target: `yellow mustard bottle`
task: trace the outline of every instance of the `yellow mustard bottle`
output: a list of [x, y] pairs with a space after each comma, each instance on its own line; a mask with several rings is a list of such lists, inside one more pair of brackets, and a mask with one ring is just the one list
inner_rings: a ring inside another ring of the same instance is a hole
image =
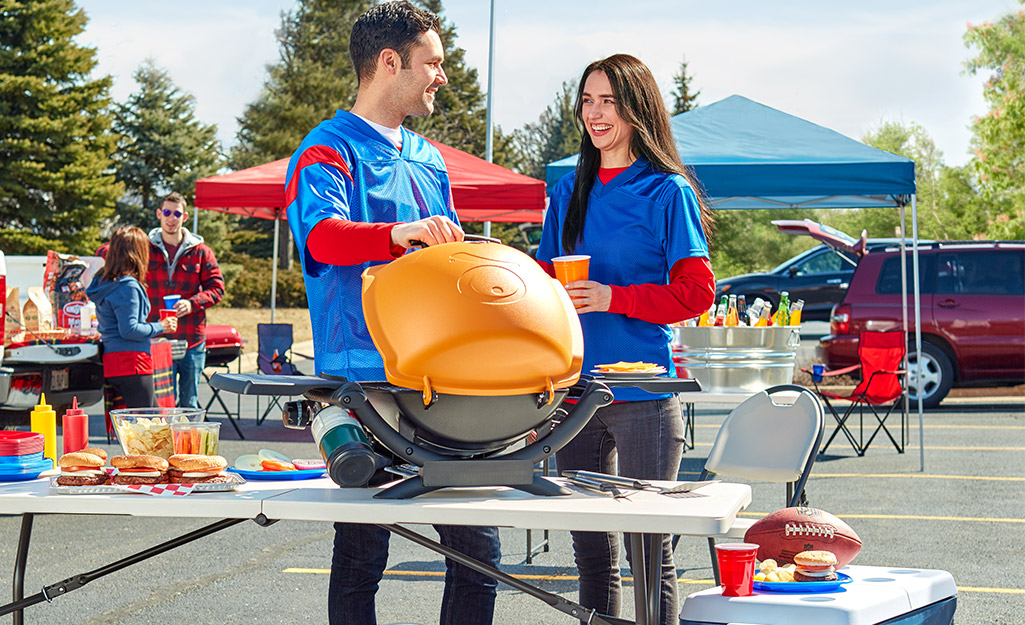
[[56, 440], [56, 412], [50, 405], [46, 404], [45, 394], [41, 393], [40, 403], [34, 407], [30, 415], [30, 427], [32, 432], [42, 434], [44, 438], [44, 457], [50, 458], [56, 465], [57, 458], [56, 451], [57, 447]]

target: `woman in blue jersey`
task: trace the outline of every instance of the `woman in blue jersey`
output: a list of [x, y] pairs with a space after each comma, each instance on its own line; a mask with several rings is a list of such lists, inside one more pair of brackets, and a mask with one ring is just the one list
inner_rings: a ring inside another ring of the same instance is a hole
[[[668, 324], [694, 317], [708, 309], [714, 298], [714, 280], [709, 263], [705, 231], [711, 227], [711, 216], [697, 185], [678, 155], [660, 91], [649, 69], [635, 57], [619, 54], [590, 64], [582, 74], [575, 109], [577, 121], [583, 126], [577, 169], [560, 180], [553, 189], [537, 258], [548, 270], [553, 257], [570, 254], [590, 254], [589, 279], [566, 285], [580, 315], [585, 341], [584, 370], [619, 361], [657, 363], [674, 375]], [[595, 471], [645, 479], [675, 480], [677, 476], [684, 440], [684, 426], [679, 401], [671, 394], [651, 394], [636, 388], [616, 388], [614, 404], [601, 409], [573, 441], [556, 454], [558, 469]], [[617, 534], [573, 531], [573, 542], [580, 579], [580, 604], [607, 615], [618, 616], [620, 600], [619, 539]], [[662, 623], [677, 623], [676, 575], [668, 536], [662, 544], [660, 610]]]

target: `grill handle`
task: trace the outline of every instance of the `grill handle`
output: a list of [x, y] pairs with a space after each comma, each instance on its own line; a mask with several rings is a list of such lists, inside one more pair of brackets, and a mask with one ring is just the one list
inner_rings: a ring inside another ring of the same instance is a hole
[[[480, 235], [470, 234], [464, 234], [464, 241], [471, 242], [485, 242], [503, 244], [500, 239]], [[409, 244], [423, 248], [430, 247], [424, 242], [417, 239], [412, 239]]]

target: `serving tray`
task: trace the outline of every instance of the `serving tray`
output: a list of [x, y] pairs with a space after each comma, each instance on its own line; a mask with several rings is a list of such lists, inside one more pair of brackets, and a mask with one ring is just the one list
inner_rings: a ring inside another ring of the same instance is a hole
[[[74, 495], [117, 494], [145, 494], [120, 486], [111, 484], [94, 486], [59, 486], [56, 482], [57, 477], [51, 477], [50, 482], [50, 491], [57, 494]], [[246, 483], [246, 478], [234, 473], [224, 473], [233, 481], [222, 483], [205, 483], [193, 484], [192, 493], [211, 492], [227, 492], [236, 490], [239, 486]]]

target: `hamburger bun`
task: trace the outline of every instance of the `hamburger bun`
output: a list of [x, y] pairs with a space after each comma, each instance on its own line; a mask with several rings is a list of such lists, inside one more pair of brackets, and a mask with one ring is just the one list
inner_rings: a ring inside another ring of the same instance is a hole
[[82, 467], [94, 467], [99, 468], [105, 466], [105, 458], [85, 451], [66, 453], [58, 459], [58, 464], [61, 468]]
[[221, 473], [227, 466], [226, 459], [220, 456], [212, 456], [196, 454], [174, 454], [168, 460], [170, 467], [168, 474], [171, 483], [218, 483], [229, 482], [231, 478]]
[[105, 460], [99, 456], [91, 453], [79, 452], [74, 452], [61, 456], [58, 460], [58, 465], [62, 471], [56, 482], [58, 486], [91, 486], [104, 485], [108, 483], [108, 476], [104, 470]]
[[111, 479], [112, 484], [120, 485], [143, 484], [157, 484], [165, 481], [168, 464], [163, 458], [149, 455], [122, 455], [111, 458], [111, 465], [118, 469], [118, 473]]
[[86, 453], [90, 453], [100, 457], [106, 462], [108, 455], [106, 451], [100, 448], [86, 448], [79, 451]]
[[147, 469], [156, 470], [164, 472], [168, 469], [168, 461], [156, 456], [148, 455], [119, 455], [109, 459], [112, 466], [119, 469]]
[[838, 578], [835, 572], [837, 561], [835, 554], [828, 551], [805, 551], [794, 555], [794, 563], [796, 567], [794, 574], [794, 582], [834, 581]]

